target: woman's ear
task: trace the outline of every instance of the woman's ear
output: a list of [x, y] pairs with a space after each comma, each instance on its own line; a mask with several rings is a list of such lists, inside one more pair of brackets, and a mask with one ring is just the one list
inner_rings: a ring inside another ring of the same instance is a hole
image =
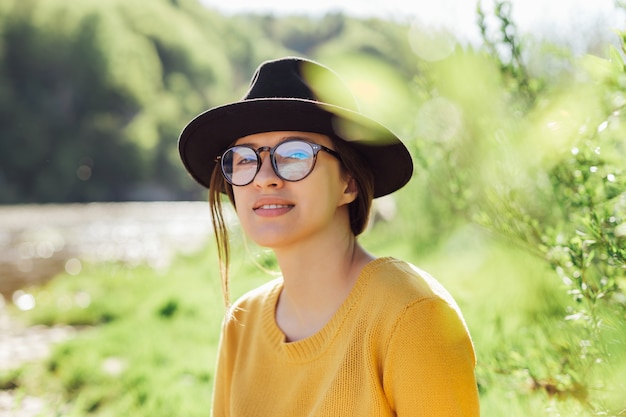
[[341, 205], [348, 204], [352, 202], [357, 199], [358, 193], [358, 189], [356, 181], [353, 177], [349, 176], [346, 185], [344, 189], [343, 197], [341, 201]]

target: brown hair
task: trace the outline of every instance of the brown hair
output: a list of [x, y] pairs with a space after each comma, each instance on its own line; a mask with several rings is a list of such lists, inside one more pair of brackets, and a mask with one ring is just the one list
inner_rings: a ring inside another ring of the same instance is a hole
[[[367, 225], [374, 192], [374, 176], [362, 156], [344, 140], [335, 137], [331, 137], [336, 151], [340, 154], [342, 163], [345, 170], [356, 182], [358, 193], [356, 199], [348, 205], [351, 232], [356, 236], [360, 235], [365, 229]], [[211, 209], [211, 215], [217, 250], [223, 297], [226, 307], [230, 308], [229, 273], [230, 251], [228, 229], [222, 207], [224, 190], [234, 208], [235, 204], [232, 186], [226, 182], [221, 172], [220, 164], [216, 164], [212, 172], [209, 193], [209, 202]]]
[[364, 158], [344, 140], [331, 137], [334, 145], [335, 149], [339, 154], [344, 167], [347, 172], [356, 182], [358, 192], [357, 197], [354, 201], [349, 204], [349, 214], [351, 231], [356, 236], [360, 235], [365, 229], [367, 225], [374, 192], [374, 178], [373, 173], [366, 163]]

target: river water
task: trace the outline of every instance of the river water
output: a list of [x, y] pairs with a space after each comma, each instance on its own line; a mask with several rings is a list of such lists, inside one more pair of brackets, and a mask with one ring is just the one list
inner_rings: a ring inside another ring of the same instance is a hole
[[62, 271], [72, 274], [79, 274], [83, 262], [117, 261], [131, 264], [145, 263], [155, 268], [167, 267], [176, 253], [198, 251], [212, 236], [209, 205], [205, 202], [129, 202], [125, 203], [105, 203], [42, 205], [0, 206], [0, 295], [9, 300], [20, 289], [29, 285], [42, 283]]

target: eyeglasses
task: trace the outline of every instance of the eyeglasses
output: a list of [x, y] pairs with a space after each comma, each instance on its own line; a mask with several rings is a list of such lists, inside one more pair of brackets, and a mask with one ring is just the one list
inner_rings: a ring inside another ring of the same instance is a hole
[[238, 145], [227, 149], [221, 156], [217, 158], [220, 162], [223, 175], [227, 182], [236, 186], [244, 186], [251, 183], [261, 168], [262, 163], [261, 152], [268, 151], [273, 169], [277, 176], [283, 180], [292, 182], [299, 181], [307, 177], [312, 171], [315, 165], [318, 152], [323, 150], [341, 161], [340, 155], [330, 148], [300, 139], [289, 139], [272, 147], [264, 146], [256, 149], [249, 145]]

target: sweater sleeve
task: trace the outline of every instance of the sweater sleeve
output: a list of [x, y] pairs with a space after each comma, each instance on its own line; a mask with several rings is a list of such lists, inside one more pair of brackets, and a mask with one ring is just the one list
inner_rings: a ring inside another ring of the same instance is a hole
[[452, 306], [442, 299], [434, 297], [417, 301], [407, 307], [398, 319], [389, 342], [384, 368], [384, 388], [389, 401], [399, 417], [408, 416], [458, 416], [469, 417], [479, 416], [479, 408], [477, 386], [474, 373], [475, 361], [475, 354], [469, 334], [461, 315], [456, 306]]

